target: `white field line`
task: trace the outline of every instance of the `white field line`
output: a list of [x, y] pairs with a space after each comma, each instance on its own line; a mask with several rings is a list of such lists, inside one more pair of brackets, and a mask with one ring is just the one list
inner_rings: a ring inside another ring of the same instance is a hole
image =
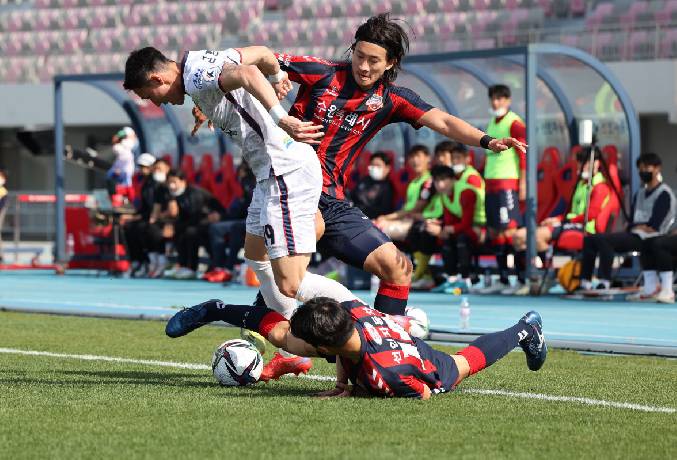
[[[485, 389], [459, 389], [463, 393], [497, 396], [504, 396], [513, 398], [532, 399], [546, 401], [575, 403], [594, 406], [598, 406], [647, 412], [666, 413], [676, 413], [677, 409], [670, 407], [652, 406], [623, 402], [616, 402], [582, 397], [562, 396], [532, 393]], [[205, 364], [187, 363], [165, 361], [136, 359], [106, 356], [70, 354], [8, 348], [0, 348], [0, 353], [33, 356], [40, 356], [91, 361], [99, 361], [145, 365], [197, 370], [211, 370], [210, 366]], [[301, 377], [313, 380], [326, 381], [333, 381], [335, 376], [312, 375], [301, 375]]]

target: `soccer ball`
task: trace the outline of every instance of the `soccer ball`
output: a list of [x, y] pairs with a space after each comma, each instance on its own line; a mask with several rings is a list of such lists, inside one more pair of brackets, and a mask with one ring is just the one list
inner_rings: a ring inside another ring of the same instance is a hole
[[405, 310], [405, 315], [409, 317], [409, 334], [413, 337], [425, 339], [429, 336], [429, 322], [426, 312], [419, 308], [407, 307]]
[[222, 343], [215, 351], [212, 358], [212, 366], [213, 374], [220, 385], [227, 386], [243, 386], [257, 382], [263, 369], [263, 359], [261, 355], [254, 345], [244, 340], [234, 339]]

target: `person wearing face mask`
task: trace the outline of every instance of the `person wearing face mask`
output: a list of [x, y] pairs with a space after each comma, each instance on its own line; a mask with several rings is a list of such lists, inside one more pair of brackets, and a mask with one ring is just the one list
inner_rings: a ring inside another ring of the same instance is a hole
[[[485, 150], [486, 160], [484, 174], [486, 185], [486, 199], [485, 203], [488, 235], [495, 249], [500, 281], [482, 289], [480, 293], [493, 294], [511, 289], [509, 283], [507, 257], [512, 250], [512, 236], [521, 223], [519, 203], [526, 198], [526, 157], [524, 151], [512, 148], [499, 154], [491, 150]], [[510, 109], [512, 101], [510, 87], [499, 84], [490, 87], [488, 91], [491, 117], [486, 133], [493, 137], [508, 135], [524, 143], [526, 138], [526, 126], [520, 117]], [[515, 289], [519, 289], [523, 286], [519, 282]]]
[[[131, 263], [130, 276], [135, 277], [143, 277], [147, 272], [147, 266], [148, 259], [147, 252], [153, 248], [151, 242], [155, 240], [148, 233], [153, 231], [150, 227], [151, 216], [156, 200], [156, 195], [163, 192], [162, 165], [154, 166], [158, 162], [166, 164], [163, 160], [158, 160], [149, 153], [142, 153], [137, 159], [138, 179], [140, 183], [138, 200], [135, 200], [136, 212], [124, 225], [123, 230]], [[155, 174], [159, 176], [160, 181], [155, 179]], [[152, 172], [156, 169], [156, 173]]]
[[225, 211], [216, 198], [205, 190], [188, 184], [184, 172], [172, 169], [167, 176], [167, 186], [170, 197], [167, 208], [168, 215], [173, 221], [173, 239], [178, 255], [178, 268], [171, 273], [164, 275], [178, 279], [191, 279], [195, 278], [198, 265], [198, 250], [202, 246], [210, 250], [208, 234], [209, 225], [218, 222], [223, 218]]
[[[599, 229], [598, 217], [602, 215], [608, 206], [618, 206], [618, 202], [615, 198], [611, 186], [611, 179], [604, 174], [601, 165], [602, 152], [596, 147], [593, 154], [592, 191], [588, 187], [590, 171], [590, 149], [581, 150], [577, 155], [577, 161], [579, 165], [579, 180], [575, 188], [569, 210], [566, 214], [545, 218], [536, 229], [536, 248], [542, 259], [545, 259], [545, 254], [553, 240], [565, 240], [569, 241], [580, 238], [581, 246], [584, 235], [591, 235], [597, 233]], [[529, 288], [524, 282], [526, 263], [527, 229], [523, 227], [517, 230], [513, 237], [513, 244], [515, 251], [515, 262], [518, 269], [518, 276], [521, 277], [519, 288], [511, 292], [505, 291], [501, 293], [508, 295], [529, 295]], [[587, 206], [588, 194], [591, 199]], [[588, 211], [586, 220], [586, 206]]]
[[138, 139], [133, 129], [129, 127], [124, 127], [113, 136], [113, 145], [112, 149], [115, 156], [115, 161], [107, 173], [107, 177], [112, 186], [121, 185], [128, 187], [132, 186], [132, 181], [134, 170], [134, 150], [138, 145]]
[[2, 237], [1, 232], [5, 214], [6, 213], [7, 205], [8, 191], [6, 187], [6, 181], [7, 177], [5, 171], [0, 169], [0, 263], [2, 260]]
[[480, 174], [471, 164], [469, 152], [462, 144], [453, 145], [451, 158], [452, 162], [451, 168], [444, 166], [437, 166], [432, 170], [436, 190], [443, 194], [444, 213], [442, 219], [426, 221], [426, 232], [441, 240], [445, 272], [447, 276], [445, 282], [436, 288], [435, 292], [451, 292], [455, 288], [461, 288], [463, 292], [471, 289], [472, 253], [477, 246], [484, 243], [486, 238], [485, 194], [485, 184]]
[[361, 179], [350, 193], [351, 199], [354, 205], [360, 209], [365, 215], [371, 219], [377, 218], [379, 216], [391, 213], [393, 210], [394, 188], [389, 179], [389, 175], [391, 170], [391, 160], [384, 152], [376, 152], [370, 156], [370, 163], [368, 169], [369, 175]]
[[[662, 181], [660, 157], [654, 153], [644, 153], [636, 160], [642, 185], [633, 198], [632, 202], [631, 219], [627, 231], [608, 234], [597, 234], [588, 236], [584, 239], [580, 289], [585, 290], [595, 289], [599, 290], [608, 289], [610, 285], [612, 266], [615, 252], [639, 251], [641, 263], [644, 270], [644, 294], [655, 294], [658, 283], [655, 266], [655, 261], [650, 258], [651, 251], [644, 250], [652, 243], [651, 239], [664, 235], [669, 231], [675, 220], [677, 213], [677, 201], [671, 188]], [[661, 272], [661, 286], [670, 286], [670, 293], [665, 292], [655, 298], [659, 301], [674, 302], [674, 294], [671, 289], [672, 279], [667, 279], [668, 275]], [[599, 256], [598, 274], [598, 282], [593, 285], [592, 278], [597, 256]]]

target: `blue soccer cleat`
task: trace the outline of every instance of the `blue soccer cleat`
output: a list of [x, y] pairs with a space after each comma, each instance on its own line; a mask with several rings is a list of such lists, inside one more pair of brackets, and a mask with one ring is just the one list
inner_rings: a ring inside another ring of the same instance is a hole
[[181, 337], [210, 322], [205, 320], [208, 312], [206, 305], [215, 302], [221, 303], [220, 300], [213, 299], [188, 308], [184, 308], [175, 314], [168, 322], [165, 329], [166, 335], [173, 338]]
[[539, 370], [543, 365], [547, 356], [547, 347], [544, 336], [542, 332], [542, 320], [540, 314], [535, 311], [530, 311], [520, 320], [533, 327], [533, 335], [529, 340], [525, 340], [520, 344], [526, 355], [527, 365], [530, 370], [535, 371]]

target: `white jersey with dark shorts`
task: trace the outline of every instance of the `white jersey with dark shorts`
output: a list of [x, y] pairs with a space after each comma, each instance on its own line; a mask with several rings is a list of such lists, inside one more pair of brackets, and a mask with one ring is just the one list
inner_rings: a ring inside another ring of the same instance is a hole
[[226, 93], [221, 90], [218, 81], [224, 64], [240, 65], [241, 59], [240, 52], [233, 48], [221, 51], [204, 50], [187, 52], [181, 64], [185, 91], [206, 116], [219, 128], [226, 132], [241, 146], [243, 158], [253, 170], [257, 183], [246, 221], [247, 232], [264, 238], [270, 259], [274, 259], [290, 255], [315, 252], [316, 242], [314, 216], [317, 211], [322, 184], [321, 166], [314, 151], [310, 145], [294, 141], [287, 133], [277, 126], [263, 105], [254, 97], [242, 88]]

